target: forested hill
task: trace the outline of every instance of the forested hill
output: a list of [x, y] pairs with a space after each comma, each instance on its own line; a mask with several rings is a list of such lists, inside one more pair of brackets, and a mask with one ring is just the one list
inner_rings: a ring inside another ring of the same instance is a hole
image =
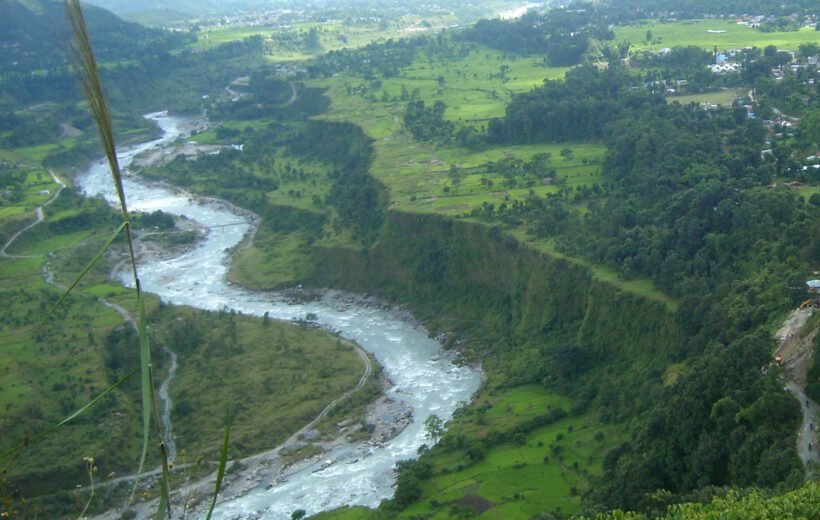
[[233, 9], [242, 7], [252, 3], [240, 0], [90, 0], [88, 3], [107, 9], [122, 16], [134, 13], [150, 11], [174, 11], [191, 15], [213, 14], [220, 12], [227, 12]]
[[[0, 75], [4, 77], [19, 75], [29, 75], [34, 71], [51, 72], [66, 65], [70, 59], [68, 44], [70, 32], [62, 3], [50, 0], [0, 0], [0, 49]], [[98, 58], [102, 62], [117, 62], [159, 52], [181, 44], [184, 36], [146, 28], [140, 25], [123, 21], [108, 11], [94, 6], [87, 6], [84, 11]]]

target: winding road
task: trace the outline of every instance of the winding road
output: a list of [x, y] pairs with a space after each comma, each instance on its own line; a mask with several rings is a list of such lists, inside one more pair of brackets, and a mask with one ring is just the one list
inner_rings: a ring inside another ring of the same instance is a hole
[[59, 186], [50, 199], [41, 206], [35, 209], [36, 219], [32, 222], [17, 232], [5, 243], [0, 251], [0, 258], [18, 259], [29, 258], [36, 258], [43, 255], [11, 255], [7, 253], [7, 249], [23, 234], [43, 222], [44, 218], [44, 208], [53, 203], [60, 195], [66, 185], [53, 171], [49, 170], [51, 177]]
[[294, 104], [298, 99], [298, 91], [296, 85], [293, 81], [289, 82], [291, 90], [291, 96], [287, 102], [283, 104], [280, 108], [286, 108]]
[[798, 433], [797, 444], [798, 454], [805, 467], [812, 463], [820, 463], [820, 454], [818, 454], [818, 448], [815, 435], [815, 430], [818, 425], [817, 420], [820, 416], [820, 406], [816, 403], [808, 398], [805, 394], [796, 384], [789, 382], [787, 386], [790, 392], [799, 400], [803, 416], [803, 421]]
[[[233, 85], [237, 85], [244, 84], [249, 78], [242, 77], [236, 79], [230, 84], [225, 89], [231, 101], [235, 102], [241, 99], [248, 94], [246, 93], [234, 91], [231, 87]], [[278, 108], [286, 108], [291, 106], [299, 99], [297, 86], [295, 82], [289, 80], [289, 84], [291, 91], [291, 96], [287, 101], [276, 107]]]

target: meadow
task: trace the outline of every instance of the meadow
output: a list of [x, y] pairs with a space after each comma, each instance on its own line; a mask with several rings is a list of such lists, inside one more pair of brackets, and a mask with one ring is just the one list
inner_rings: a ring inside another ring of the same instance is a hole
[[731, 106], [734, 99], [744, 93], [739, 90], [728, 89], [718, 91], [695, 94], [675, 96], [666, 96], [666, 103], [674, 103], [687, 104], [691, 103], [706, 104], [724, 106]]
[[[223, 436], [221, 425], [226, 403], [232, 402], [234, 420], [231, 447], [231, 458], [248, 456], [277, 446], [297, 428], [309, 422], [331, 401], [356, 386], [364, 370], [362, 361], [348, 344], [320, 329], [307, 325], [298, 325], [228, 313], [207, 313], [188, 308], [164, 308], [155, 317], [155, 340], [179, 354], [179, 370], [172, 386], [172, 396], [175, 401], [172, 416], [178, 447], [185, 450], [192, 461], [202, 457], [209, 461], [217, 459]], [[379, 386], [374, 376], [354, 400], [333, 411], [317, 429], [335, 433], [334, 425], [342, 420], [358, 418], [371, 398], [379, 393]]]

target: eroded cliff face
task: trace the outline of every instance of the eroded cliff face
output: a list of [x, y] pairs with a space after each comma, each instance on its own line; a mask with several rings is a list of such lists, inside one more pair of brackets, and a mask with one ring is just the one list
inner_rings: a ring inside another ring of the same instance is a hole
[[612, 284], [594, 278], [588, 268], [530, 248], [497, 228], [438, 216], [391, 212], [380, 239], [372, 248], [359, 250], [348, 248], [315, 248], [315, 272], [309, 284], [370, 293], [407, 306], [434, 330], [454, 330], [480, 344], [484, 353], [509, 353], [525, 371], [529, 371], [527, 350], [542, 349], [549, 341], [572, 341], [598, 361], [640, 362], [657, 366], [666, 364], [666, 351], [678, 343], [678, 332], [673, 313], [663, 304], [626, 291]]

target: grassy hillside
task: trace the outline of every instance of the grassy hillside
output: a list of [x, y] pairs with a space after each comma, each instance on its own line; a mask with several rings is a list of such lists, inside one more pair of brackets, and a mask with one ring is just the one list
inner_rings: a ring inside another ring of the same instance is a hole
[[[99, 482], [136, 471], [141, 448], [139, 383], [133, 378], [85, 414], [46, 437], [33, 441], [34, 437], [70, 415], [137, 366], [138, 347], [135, 334], [105, 302], [117, 304], [136, 314], [134, 292], [111, 284], [107, 279], [109, 270], [119, 261], [118, 246], [85, 280], [44, 328], [38, 329], [42, 319], [59, 298], [61, 290], [45, 282], [44, 269], [49, 269], [57, 282], [69, 285], [115, 228], [114, 212], [103, 201], [80, 198], [69, 186], [54, 203], [44, 208], [45, 221], [19, 237], [7, 251], [21, 258], [0, 258], [0, 302], [5, 310], [0, 319], [0, 409], [5, 410], [0, 425], [0, 455], [27, 444], [17, 455], [0, 459], [0, 507], [16, 508], [28, 515], [53, 518], [74, 515], [83, 510], [87, 496], [72, 489], [90, 484], [85, 457], [94, 457]], [[189, 461], [216, 459], [222, 439], [225, 404], [231, 395], [236, 396], [233, 458], [271, 448], [318, 414], [329, 402], [357, 384], [364, 368], [358, 355], [325, 331], [262, 319], [165, 307], [152, 298], [147, 306], [151, 316], [154, 369], [159, 382], [167, 373], [167, 348], [179, 354], [179, 369], [169, 391], [175, 403], [172, 419], [179, 449], [185, 450]], [[20, 163], [0, 170], [4, 190], [0, 196], [0, 244], [34, 219], [34, 210], [53, 196], [58, 186], [45, 170]], [[337, 407], [318, 428], [321, 432], [347, 417], [356, 417], [380, 388], [374, 378], [361, 391]], [[94, 502], [97, 509], [120, 499], [117, 490]], [[148, 467], [158, 463], [153, 450]]]
[[[66, 65], [72, 60], [69, 43], [71, 34], [62, 3], [49, 0], [1, 0], [0, 6], [3, 16], [0, 22], [0, 45], [4, 50], [0, 63], [0, 69], [5, 74], [24, 74], [32, 72], [44, 73]], [[104, 9], [89, 6], [86, 10], [87, 21], [101, 62], [116, 62], [133, 59], [146, 52], [153, 52], [177, 38], [168, 34], [123, 21]]]

